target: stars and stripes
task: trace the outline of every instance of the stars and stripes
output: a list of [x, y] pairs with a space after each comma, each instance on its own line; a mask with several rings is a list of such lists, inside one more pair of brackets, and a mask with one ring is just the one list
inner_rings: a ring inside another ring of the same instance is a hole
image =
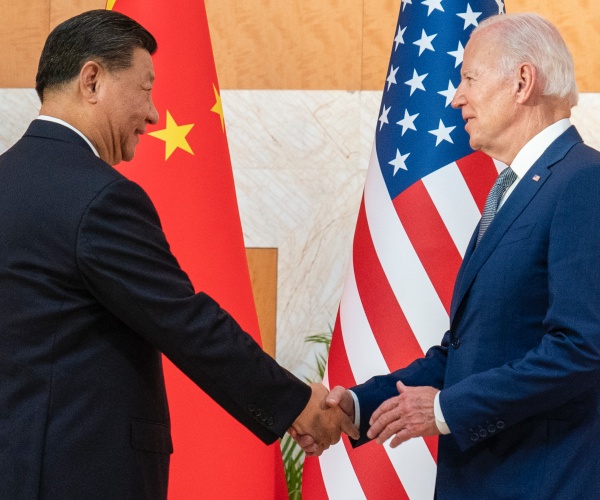
[[[326, 384], [348, 387], [405, 366], [439, 342], [448, 326], [448, 317], [454, 280], [473, 231], [480, 218], [487, 194], [500, 169], [489, 157], [471, 150], [460, 112], [449, 106], [459, 85], [464, 49], [472, 29], [488, 16], [504, 12], [501, 0], [403, 0], [395, 37], [363, 197], [359, 212], [352, 252], [333, 336], [326, 374]], [[433, 499], [437, 440], [420, 438], [411, 440], [395, 449], [371, 443], [352, 450], [346, 438], [318, 459], [308, 459], [305, 464], [304, 491], [308, 498], [392, 498]]]

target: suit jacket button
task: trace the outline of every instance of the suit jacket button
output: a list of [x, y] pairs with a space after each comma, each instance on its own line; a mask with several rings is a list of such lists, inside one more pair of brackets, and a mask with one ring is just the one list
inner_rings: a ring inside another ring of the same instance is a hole
[[470, 437], [471, 441], [475, 442], [479, 440], [480, 438], [479, 434], [475, 432], [473, 432]]
[[274, 419], [271, 417], [269, 417], [267, 421], [267, 425], [270, 426], [272, 426], [274, 423]]
[[256, 410], [256, 405], [252, 404], [249, 404], [248, 407], [248, 409], [250, 413], [254, 413]]
[[452, 347], [456, 349], [458, 349], [460, 347], [461, 343], [460, 339], [454, 339], [451, 343]]
[[498, 422], [497, 420], [496, 426], [498, 430], [501, 430], [505, 428], [505, 423], [503, 421], [499, 420]]
[[488, 424], [487, 430], [489, 433], [493, 433], [496, 432], [497, 429], [495, 428], [497, 427], [492, 424], [490, 424], [489, 426]]
[[266, 422], [268, 418], [267, 414], [263, 413], [262, 413], [260, 417], [260, 419], [262, 422]]
[[479, 431], [479, 436], [482, 438], [486, 438], [488, 434], [488, 433], [485, 429], [481, 428]]

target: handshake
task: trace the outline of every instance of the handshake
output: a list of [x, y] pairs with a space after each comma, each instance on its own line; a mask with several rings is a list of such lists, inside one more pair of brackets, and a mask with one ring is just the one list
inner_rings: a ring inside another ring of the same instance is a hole
[[289, 434], [295, 439], [308, 456], [318, 456], [332, 444], [336, 444], [340, 440], [342, 431], [353, 439], [359, 439], [359, 432], [354, 423], [354, 401], [350, 393], [341, 387], [336, 387], [331, 392], [322, 384], [314, 383], [310, 385], [312, 393], [307, 405], [288, 430]]
[[[354, 396], [346, 389], [338, 385], [330, 392], [321, 384], [311, 384], [312, 395], [307, 405], [288, 430], [289, 434], [295, 439], [308, 456], [318, 456], [331, 445], [340, 441], [342, 431], [354, 439], [359, 439], [359, 432], [355, 424], [355, 409]], [[435, 418], [434, 407], [435, 397], [439, 390], [432, 387], [407, 387], [399, 380], [396, 385], [399, 394], [383, 402], [370, 417], [367, 437], [382, 444], [391, 438], [390, 446], [395, 447], [412, 438], [419, 436], [440, 435]]]

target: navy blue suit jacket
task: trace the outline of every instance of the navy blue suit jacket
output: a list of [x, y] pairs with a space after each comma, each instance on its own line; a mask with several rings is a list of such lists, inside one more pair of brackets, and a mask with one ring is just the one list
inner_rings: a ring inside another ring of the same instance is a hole
[[366, 433], [369, 417], [382, 401], [397, 394], [395, 383], [398, 379], [411, 386], [433, 386], [441, 389], [440, 404], [452, 434], [440, 437], [436, 491], [437, 499], [567, 499], [600, 498], [600, 344], [600, 153], [584, 145], [574, 126], [561, 135], [529, 170], [498, 213], [477, 247], [473, 236], [456, 280], [450, 315], [450, 328], [440, 345], [429, 350], [424, 358], [387, 376], [377, 377], [354, 389], [360, 400], [362, 435]]
[[0, 398], [0, 499], [162, 499], [166, 497], [169, 458], [172, 451], [168, 409], [161, 364], [161, 351], [227, 411], [267, 444], [282, 436], [309, 399], [311, 389], [283, 369], [260, 348], [216, 302], [203, 293], [197, 293], [171, 253], [155, 209], [142, 189], [95, 156], [82, 138], [62, 125], [35, 119], [22, 139], [0, 158]]

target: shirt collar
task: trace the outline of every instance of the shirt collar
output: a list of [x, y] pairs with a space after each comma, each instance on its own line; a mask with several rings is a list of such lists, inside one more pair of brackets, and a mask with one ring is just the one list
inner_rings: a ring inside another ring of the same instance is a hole
[[76, 133], [85, 140], [85, 141], [90, 147], [95, 155], [99, 157], [98, 151], [87, 137], [83, 133], [73, 126], [65, 121], [61, 119], [54, 117], [46, 115], [40, 115], [36, 118], [38, 119], [55, 123], [62, 125], [68, 128]]
[[563, 133], [571, 126], [570, 118], [566, 118], [558, 121], [549, 126], [540, 132], [529, 141], [519, 152], [514, 159], [511, 165], [512, 170], [517, 174], [518, 179], [522, 178], [533, 164], [538, 160], [549, 146]]

